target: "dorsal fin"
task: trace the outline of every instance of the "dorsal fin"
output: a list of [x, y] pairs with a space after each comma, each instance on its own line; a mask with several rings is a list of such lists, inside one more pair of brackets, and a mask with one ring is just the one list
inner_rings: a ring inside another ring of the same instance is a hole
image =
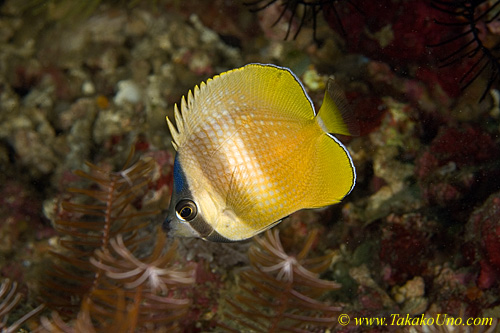
[[180, 111], [176, 104], [174, 111], [176, 126], [167, 118], [168, 125], [172, 135], [174, 147], [178, 149], [196, 128], [211, 118], [217, 118], [225, 112], [265, 112], [281, 118], [298, 119], [313, 119], [315, 114], [313, 104], [299, 80], [289, 69], [273, 65], [255, 64], [250, 64], [243, 67], [225, 72], [208, 79], [206, 83], [203, 82], [188, 93], [187, 98], [181, 98]]
[[227, 79], [225, 88], [230, 89], [234, 85], [241, 85], [240, 82], [244, 82], [243, 93], [257, 103], [255, 107], [267, 107], [266, 112], [270, 112], [279, 113], [280, 118], [284, 116], [286, 117], [304, 119], [311, 119], [315, 116], [314, 107], [312, 102], [299, 79], [287, 68], [277, 66], [268, 64], [250, 64], [241, 68], [221, 74], [221, 77]]

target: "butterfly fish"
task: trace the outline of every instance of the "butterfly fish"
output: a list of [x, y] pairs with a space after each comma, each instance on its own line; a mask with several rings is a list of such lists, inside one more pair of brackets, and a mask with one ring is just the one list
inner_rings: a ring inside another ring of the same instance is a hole
[[176, 127], [167, 116], [174, 147], [177, 152], [174, 165], [174, 186], [168, 214], [162, 227], [170, 236], [195, 237], [217, 242], [229, 242], [247, 239], [275, 225], [292, 213], [301, 209], [322, 207], [338, 203], [353, 189], [356, 177], [354, 165], [347, 149], [332, 134], [354, 135], [356, 131], [352, 113], [346, 111], [346, 103], [332, 78], [327, 82], [325, 95], [321, 107], [316, 113], [312, 102], [298, 78], [287, 68], [264, 64], [251, 64], [225, 72], [202, 83], [181, 100], [180, 110], [175, 105], [174, 112]]

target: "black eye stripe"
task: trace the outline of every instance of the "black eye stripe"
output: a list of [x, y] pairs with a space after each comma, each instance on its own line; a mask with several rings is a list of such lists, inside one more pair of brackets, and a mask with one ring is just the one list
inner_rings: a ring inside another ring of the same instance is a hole
[[177, 216], [182, 220], [186, 221], [190, 221], [194, 219], [196, 217], [197, 213], [197, 207], [195, 203], [193, 201], [189, 200], [182, 200], [177, 203], [177, 204], [175, 208]]

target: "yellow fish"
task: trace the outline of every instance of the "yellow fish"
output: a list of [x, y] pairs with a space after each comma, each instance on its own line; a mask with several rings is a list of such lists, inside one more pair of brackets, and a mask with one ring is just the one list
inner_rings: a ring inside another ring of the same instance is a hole
[[189, 91], [187, 98], [182, 97], [180, 111], [176, 105], [174, 109], [176, 128], [167, 116], [167, 121], [177, 153], [174, 166], [174, 186], [168, 215], [162, 228], [172, 236], [195, 237], [218, 242], [227, 242], [247, 239], [279, 223], [283, 218], [300, 209], [322, 207], [337, 203], [353, 189], [355, 182], [355, 168], [347, 150], [331, 133], [353, 135], [352, 113], [345, 112], [345, 104], [332, 79], [328, 81], [323, 103], [316, 115], [313, 104], [299, 80], [289, 69], [273, 65], [250, 64], [243, 67], [225, 72], [196, 86], [193, 93]]

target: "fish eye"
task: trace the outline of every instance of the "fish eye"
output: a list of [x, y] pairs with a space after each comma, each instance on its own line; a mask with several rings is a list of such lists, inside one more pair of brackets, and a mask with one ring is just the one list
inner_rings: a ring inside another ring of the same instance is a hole
[[175, 208], [176, 214], [181, 220], [186, 221], [190, 221], [196, 217], [197, 213], [197, 207], [195, 203], [193, 201], [189, 200], [182, 200], [177, 203], [177, 204]]

